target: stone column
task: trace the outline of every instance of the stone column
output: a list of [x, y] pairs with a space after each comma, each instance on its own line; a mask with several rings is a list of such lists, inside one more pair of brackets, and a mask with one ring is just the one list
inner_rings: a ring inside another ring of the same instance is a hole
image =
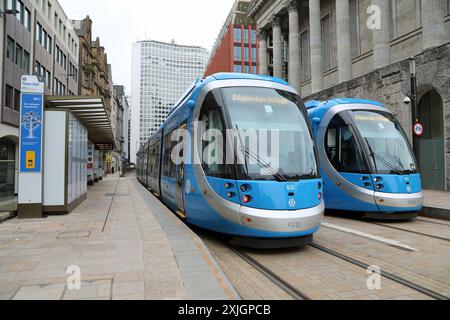
[[283, 65], [282, 56], [282, 43], [281, 24], [281, 20], [279, 17], [275, 17], [272, 19], [273, 35], [273, 76], [275, 77], [282, 78]]
[[445, 14], [444, 1], [440, 0], [422, 0], [422, 26], [423, 48], [426, 49], [438, 46], [443, 44], [445, 32], [444, 19]]
[[391, 22], [390, 15], [391, 13], [389, 0], [372, 0], [372, 5], [379, 7], [381, 11], [381, 28], [375, 28], [373, 31], [373, 58], [374, 68], [377, 69], [384, 67], [390, 64], [391, 62], [390, 44], [391, 40]]
[[339, 83], [344, 82], [352, 79], [352, 56], [351, 47], [350, 24], [350, 5], [349, 0], [336, 0], [336, 13], [337, 35], [337, 51], [338, 69], [338, 73]]
[[260, 65], [259, 68], [259, 74], [264, 75], [268, 75], [268, 62], [267, 41], [267, 33], [263, 30], [258, 30], [259, 46], [259, 61]]
[[321, 34], [321, 27], [320, 0], [309, 0], [310, 22], [310, 34], [311, 68], [311, 82], [312, 94], [322, 90], [324, 85], [323, 74], [323, 64]]
[[298, 2], [295, 0], [288, 3], [289, 23], [289, 82], [299, 93], [301, 89], [301, 78], [300, 74], [301, 70], [300, 63], [300, 40], [299, 19]]

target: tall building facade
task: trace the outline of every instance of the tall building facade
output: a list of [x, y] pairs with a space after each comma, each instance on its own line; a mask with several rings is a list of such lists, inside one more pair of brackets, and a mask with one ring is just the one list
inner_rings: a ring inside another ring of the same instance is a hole
[[211, 52], [206, 68], [205, 75], [206, 76], [219, 72], [233, 72], [257, 74], [259, 61], [257, 35], [256, 34], [256, 22], [252, 19], [248, 17], [247, 12], [250, 0], [237, 0], [234, 4], [223, 26]]
[[125, 87], [120, 85], [115, 85], [114, 90], [117, 98], [121, 105], [123, 110], [122, 115], [122, 123], [121, 134], [122, 132], [121, 138], [123, 142], [122, 151], [122, 162], [129, 162], [129, 128], [130, 108], [129, 104], [128, 99], [125, 93]]
[[37, 74], [45, 84], [45, 95], [74, 95], [78, 93], [78, 55], [79, 43], [78, 38], [67, 17], [57, 0], [1, 0], [0, 8], [10, 13], [3, 13], [0, 17], [1, 54], [0, 96], [0, 202], [10, 208], [0, 207], [0, 211], [11, 211], [11, 203], [8, 199], [14, 199], [17, 192], [19, 124], [21, 76], [27, 74]]
[[98, 36], [94, 41], [92, 38], [92, 21], [88, 15], [87, 17], [82, 20], [71, 20], [71, 23], [79, 38], [79, 64], [80, 68], [79, 77], [79, 94], [85, 96], [100, 96], [106, 99], [109, 98], [110, 84], [111, 80], [108, 76], [108, 61], [105, 49], [100, 43], [100, 39]]
[[[411, 141], [423, 175], [423, 186], [429, 189], [450, 190], [450, 84], [448, 80], [450, 72], [450, 0], [297, 0], [293, 1], [277, 0], [252, 0], [248, 12], [249, 16], [257, 21], [260, 51], [260, 73], [287, 79], [302, 95], [305, 100], [316, 99], [324, 100], [336, 97], [357, 97], [377, 100], [387, 105], [401, 122]], [[418, 111], [416, 115], [410, 104], [405, 103], [405, 98], [412, 96], [410, 76], [415, 68], [417, 72], [417, 91]], [[413, 137], [412, 127], [417, 118], [424, 124], [425, 132], [422, 137]]]
[[208, 57], [208, 51], [202, 47], [178, 45], [173, 41], [169, 43], [154, 41], [141, 41], [133, 44], [132, 63], [132, 100], [131, 129], [131, 162], [136, 163], [136, 155], [141, 145], [147, 141], [153, 133], [157, 131], [175, 104], [186, 90], [197, 78], [202, 77]]

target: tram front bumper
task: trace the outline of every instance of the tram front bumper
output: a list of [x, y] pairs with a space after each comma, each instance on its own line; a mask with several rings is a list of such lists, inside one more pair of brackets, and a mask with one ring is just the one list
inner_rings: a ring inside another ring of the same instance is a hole
[[424, 196], [422, 192], [411, 194], [395, 194], [375, 192], [375, 198], [376, 204], [381, 208], [391, 208], [403, 211], [409, 210], [414, 211], [419, 211], [422, 209], [424, 202]]
[[265, 232], [275, 233], [289, 237], [291, 235], [301, 235], [301, 233], [309, 233], [313, 230], [317, 230], [322, 222], [324, 217], [325, 205], [323, 201], [316, 207], [307, 209], [291, 211], [264, 210], [246, 207], [240, 207], [239, 216], [241, 223], [244, 227]]

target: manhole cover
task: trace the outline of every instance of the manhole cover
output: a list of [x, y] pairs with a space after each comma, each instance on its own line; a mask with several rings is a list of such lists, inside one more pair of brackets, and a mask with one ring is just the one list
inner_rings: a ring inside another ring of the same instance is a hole
[[57, 237], [58, 239], [62, 239], [79, 238], [85, 238], [90, 236], [91, 232], [89, 231], [68, 231], [70, 232], [66, 232], [60, 233]]

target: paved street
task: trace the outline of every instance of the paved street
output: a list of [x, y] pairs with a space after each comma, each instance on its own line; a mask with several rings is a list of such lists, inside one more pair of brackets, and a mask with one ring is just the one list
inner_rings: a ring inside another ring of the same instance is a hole
[[[450, 250], [448, 244], [450, 240], [450, 225], [444, 221], [422, 218], [415, 221], [380, 223], [349, 218], [344, 214], [337, 216], [326, 216], [323, 228], [315, 235], [315, 243], [370, 266], [379, 267], [382, 273], [389, 273], [446, 297], [450, 297]], [[366, 269], [310, 246], [302, 248], [279, 250], [245, 250], [248, 254], [279, 277], [313, 300], [377, 300], [381, 299], [394, 300], [429, 300], [431, 297], [410, 287], [381, 276], [380, 288], [371, 289], [366, 285], [370, 274]], [[251, 266], [219, 239], [209, 234], [203, 234], [205, 242], [236, 289], [244, 299], [290, 299], [291, 297]]]
[[[0, 225], [0, 299], [192, 299], [233, 299], [237, 296], [198, 238], [183, 224], [136, 182], [133, 177], [120, 179], [115, 175], [89, 189], [88, 199], [70, 215], [49, 217], [41, 220], [10, 220]], [[66, 285], [69, 276], [66, 272], [69, 266], [79, 266], [81, 271], [81, 290], [69, 290]]]

